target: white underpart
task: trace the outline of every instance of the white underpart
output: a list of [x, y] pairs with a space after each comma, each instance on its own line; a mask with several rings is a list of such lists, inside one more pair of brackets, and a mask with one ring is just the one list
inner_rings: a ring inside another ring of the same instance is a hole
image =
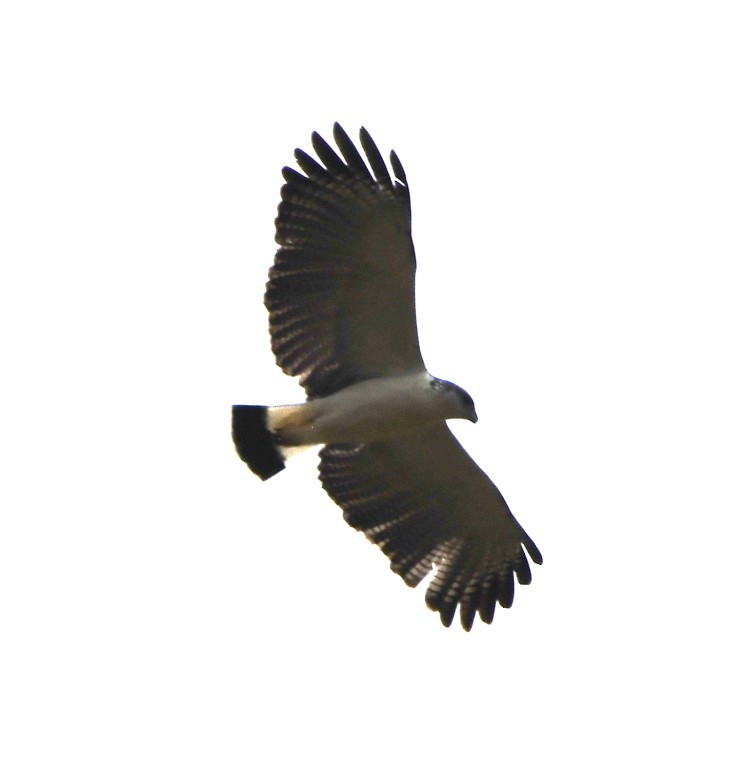
[[429, 385], [432, 379], [426, 371], [407, 375], [367, 380], [353, 385], [327, 397], [312, 400], [304, 404], [272, 407], [268, 412], [268, 427], [287, 445], [308, 445], [345, 442], [367, 442], [391, 438], [446, 419], [463, 415], [454, 411], [453, 403], [440, 391]]

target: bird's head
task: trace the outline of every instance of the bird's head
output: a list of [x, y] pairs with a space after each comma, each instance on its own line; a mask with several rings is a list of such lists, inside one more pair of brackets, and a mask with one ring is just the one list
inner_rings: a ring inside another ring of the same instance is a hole
[[430, 382], [430, 387], [437, 392], [445, 411], [445, 418], [463, 418], [475, 423], [478, 419], [472, 397], [463, 389], [451, 382], [433, 377]]

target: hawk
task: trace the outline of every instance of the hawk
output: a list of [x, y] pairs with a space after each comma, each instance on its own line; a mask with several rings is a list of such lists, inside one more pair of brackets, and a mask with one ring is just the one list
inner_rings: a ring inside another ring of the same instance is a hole
[[458, 418], [478, 421], [472, 398], [461, 387], [428, 374], [420, 352], [415, 313], [415, 254], [412, 240], [409, 188], [403, 166], [393, 150], [389, 156], [394, 179], [369, 133], [362, 127], [359, 136], [365, 159], [338, 123], [332, 129], [338, 153], [315, 131], [311, 140], [318, 160], [298, 148], [294, 155], [301, 172], [285, 166], [276, 226], [277, 251], [266, 288], [271, 346], [278, 364], [287, 375], [298, 376], [308, 399], [302, 404], [279, 406], [233, 405], [232, 435], [239, 457], [264, 481], [282, 470], [293, 447], [321, 445], [319, 471], [322, 486], [343, 511], [345, 522], [363, 533], [389, 557], [391, 569], [413, 588], [434, 571], [425, 596], [427, 606], [438, 613], [443, 624], [450, 627], [458, 607], [463, 628], [470, 631], [477, 613], [483, 622], [492, 623], [497, 603], [508, 609], [514, 600], [514, 582], [530, 584], [531, 573], [526, 553], [539, 565], [542, 554], [511, 513], [501, 493], [451, 433], [445, 421]]

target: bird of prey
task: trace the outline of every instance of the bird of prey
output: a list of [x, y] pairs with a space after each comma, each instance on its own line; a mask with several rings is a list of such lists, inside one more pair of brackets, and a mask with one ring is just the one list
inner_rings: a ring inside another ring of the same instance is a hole
[[514, 598], [514, 575], [520, 585], [532, 581], [527, 555], [540, 565], [541, 553], [511, 513], [501, 493], [450, 432], [445, 420], [455, 418], [477, 421], [473, 400], [461, 387], [428, 374], [420, 352], [415, 313], [415, 254], [412, 240], [409, 188], [402, 164], [393, 150], [389, 156], [394, 179], [369, 133], [362, 127], [359, 136], [367, 162], [338, 123], [332, 130], [339, 154], [315, 131], [311, 138], [318, 160], [298, 148], [294, 154], [301, 172], [285, 166], [276, 226], [277, 251], [265, 294], [272, 348], [278, 364], [287, 375], [298, 376], [308, 399], [302, 404], [279, 406], [233, 405], [232, 435], [239, 457], [264, 481], [284, 469], [287, 456], [295, 446], [322, 445], [318, 475], [325, 490], [342, 509], [346, 522], [363, 533], [389, 557], [391, 568], [412, 588], [435, 570], [424, 597], [429, 608], [439, 613], [443, 625], [450, 627], [458, 607], [463, 628], [470, 631], [477, 613], [483, 622], [492, 623], [497, 603], [508, 609]]

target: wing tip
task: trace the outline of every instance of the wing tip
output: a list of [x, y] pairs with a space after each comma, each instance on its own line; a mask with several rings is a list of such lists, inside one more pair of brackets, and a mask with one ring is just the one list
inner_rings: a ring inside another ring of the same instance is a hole
[[521, 542], [534, 563], [538, 565], [543, 565], [543, 557], [540, 551], [533, 541], [528, 536]]
[[390, 152], [390, 160], [396, 178], [404, 187], [408, 186], [406, 175], [402, 164], [396, 152], [392, 149]]

